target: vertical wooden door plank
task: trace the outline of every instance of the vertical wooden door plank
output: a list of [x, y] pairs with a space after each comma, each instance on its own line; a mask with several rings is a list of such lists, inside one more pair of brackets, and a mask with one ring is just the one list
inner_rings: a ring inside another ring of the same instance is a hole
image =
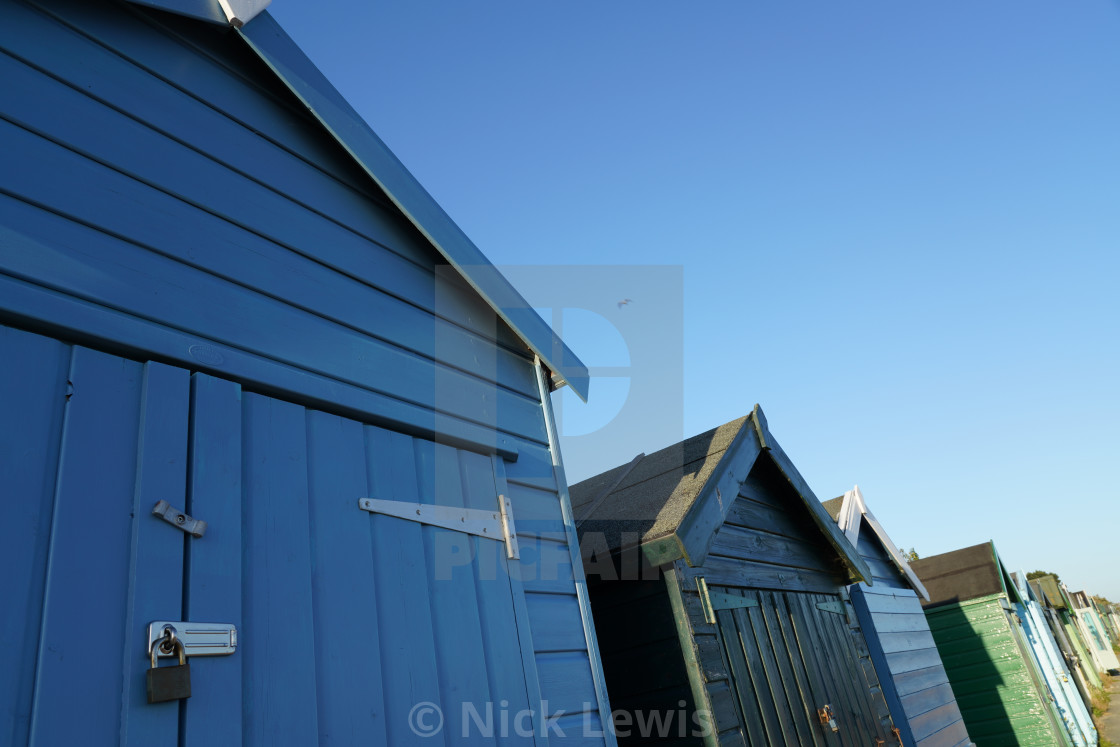
[[[480, 645], [482, 636], [475, 582], [475, 555], [473, 538], [466, 533], [425, 525], [422, 529], [427, 567], [432, 590], [431, 605], [435, 648], [437, 657], [447, 739], [458, 744], [490, 745], [495, 743], [492, 732], [478, 726], [471, 716], [478, 713], [485, 722], [487, 708], [497, 708], [498, 704], [490, 703], [485, 653]], [[458, 455], [454, 448], [420, 439], [414, 439], [420, 503], [464, 507], [464, 497]], [[492, 545], [497, 540], [484, 540]]]
[[815, 743], [814, 723], [816, 719], [815, 708], [811, 713], [807, 700], [811, 697], [807, 690], [805, 675], [794, 666], [797, 658], [795, 653], [796, 649], [784, 635], [780, 619], [783, 615], [784, 601], [781, 594], [773, 592], [762, 592], [763, 601], [761, 608], [769, 637], [772, 642], [788, 700], [790, 705], [791, 713], [799, 744], [807, 746]]
[[308, 513], [306, 423], [303, 407], [254, 394], [244, 394], [243, 509], [243, 596], [244, 714], [245, 742], [252, 744], [315, 744], [318, 739], [317, 712], [317, 684], [314, 653], [315, 635], [312, 610]]
[[181, 509], [185, 506], [187, 467], [190, 376], [186, 370], [150, 362], [144, 363], [137, 472], [132, 522], [130, 582], [123, 654], [124, 685], [121, 733], [121, 744], [139, 747], [172, 747], [178, 743], [179, 701], [156, 704], [147, 704], [147, 677], [150, 661], [146, 655], [149, 623], [155, 620], [182, 620], [184, 546], [188, 539], [183, 531], [151, 513], [153, 506], [162, 499]]
[[793, 666], [804, 684], [802, 692], [807, 709], [814, 745], [839, 745], [841, 740], [830, 730], [819, 723], [818, 710], [820, 706], [829, 702], [827, 692], [822, 680], [820, 669], [823, 665], [817, 661], [810, 643], [798, 634], [798, 628], [804, 629], [804, 622], [800, 620], [800, 610], [789, 602], [790, 593], [775, 593], [778, 604], [778, 618], [783, 638], [791, 657]]
[[[486, 671], [490, 688], [489, 698], [499, 709], [504, 701], [508, 713], [517, 714], [530, 708], [527, 686], [506, 553], [505, 543], [472, 536], [476, 591]], [[458, 454], [462, 478], [464, 506], [472, 509], [491, 510], [498, 505], [498, 496], [506, 486], [498, 487], [491, 457], [460, 450]], [[531, 718], [521, 722], [528, 734], [518, 734], [512, 727], [504, 733], [497, 733], [497, 743], [503, 745], [533, 745], [536, 720]]]
[[5, 527], [5, 537], [0, 546], [0, 597], [9, 613], [0, 614], [0, 641], [6, 642], [0, 652], [0, 704], [0, 744], [25, 745], [29, 737], [32, 693], [44, 599], [44, 587], [63, 418], [68, 399], [67, 376], [70, 364], [70, 347], [58, 341], [0, 325], [0, 443], [0, 526]]
[[[429, 582], [423, 556], [423, 541], [420, 524], [400, 518], [371, 514], [369, 518], [372, 530], [376, 592], [387, 727], [390, 745], [416, 745], [423, 747], [446, 744], [444, 730], [433, 736], [422, 736], [409, 727], [409, 718], [413, 708], [429, 704], [442, 709], [438, 671], [434, 651]], [[418, 502], [419, 496], [412, 439], [405, 435], [370, 426], [365, 429], [370, 498]], [[433, 714], [429, 713], [420, 726], [437, 723]]]
[[847, 714], [847, 702], [844, 696], [843, 679], [834, 659], [835, 654], [825, 643], [815, 617], [818, 612], [815, 606], [817, 595], [798, 593], [791, 593], [786, 597], [792, 608], [800, 613], [794, 617], [795, 623], [804, 627], [797, 632], [803, 643], [807, 641], [825, 690], [826, 698], [824, 702], [816, 703], [815, 707], [819, 708], [825, 705], [831, 705], [841, 731], [834, 733], [842, 745], [854, 747], [863, 744], [857, 739], [859, 730], [851, 728], [850, 718]]
[[[750, 677], [750, 683], [762, 717], [761, 722], [766, 730], [766, 744], [780, 744], [783, 739], [776, 703], [768, 680], [768, 675], [754, 628], [756, 621], [750, 615], [751, 608], [742, 608], [728, 611], [734, 622], [733, 633], [738, 645], [744, 653]], [[739, 592], [745, 597], [757, 601], [758, 593], [745, 591]]]
[[[190, 443], [191, 457], [187, 512], [209, 524], [202, 540], [188, 542], [185, 605], [184, 614], [193, 621], [235, 624], [244, 642], [242, 610], [242, 408], [240, 384], [199, 373], [192, 375]], [[182, 729], [184, 747], [211, 747], [242, 742], [242, 679], [245, 657], [243, 649], [230, 656], [198, 658], [192, 667], [192, 698], [186, 702]]]
[[367, 513], [358, 508], [358, 499], [369, 496], [363, 426], [355, 421], [319, 412], [308, 412], [310, 515], [316, 642], [316, 666], [319, 682], [319, 745], [381, 745], [387, 742], [382, 677], [372, 540]]
[[752, 632], [761, 657], [766, 683], [771, 701], [774, 705], [780, 730], [779, 735], [772, 735], [771, 740], [781, 739], [783, 743], [791, 747], [798, 747], [796, 729], [793, 723], [793, 715], [778, 666], [773, 643], [769, 634], [762, 609], [764, 605], [773, 604], [772, 600], [764, 593], [756, 592], [759, 606], [744, 610], [751, 623]]
[[142, 364], [82, 348], [74, 348], [69, 378], [73, 387], [64, 424], [59, 473], [56, 488], [30, 739], [37, 745], [114, 744], [120, 740], [122, 663], [130, 553], [130, 537], [135, 485]]
[[[502, 567], [511, 593], [515, 630], [515, 636], [507, 640], [517, 640], [522, 666], [528, 707], [533, 710], [532, 727], [534, 734], [532, 743], [538, 745], [548, 745], [548, 737], [543, 734], [541, 709], [542, 699], [539, 674], [537, 666], [534, 639], [532, 634], [524, 585], [520, 572], [512, 572], [512, 565], [518, 561], [506, 560]], [[502, 457], [496, 455], [491, 458], [495, 487], [499, 494], [510, 495], [505, 466], [505, 462]], [[472, 480], [467, 480], [468, 501], [474, 501], [476, 492]], [[488, 610], [483, 612], [484, 620], [489, 617]], [[500, 588], [494, 595], [501, 596]], [[500, 635], [495, 626], [494, 635]], [[504, 547], [498, 551], [504, 554]], [[515, 523], [517, 517], [515, 505]]]
[[732, 690], [740, 707], [743, 729], [749, 745], [766, 745], [766, 739], [761, 712], [758, 704], [757, 685], [752, 679], [743, 639], [738, 633], [735, 617], [731, 610], [723, 610], [717, 614], [717, 632], [720, 637], [728, 659]]
[[829, 659], [836, 666], [838, 684], [842, 699], [847, 729], [855, 732], [858, 736], [858, 743], [864, 743], [875, 738], [876, 732], [871, 722], [872, 718], [867, 690], [862, 686], [863, 678], [857, 666], [846, 627], [846, 618], [831, 612], [824, 611], [817, 607], [815, 602], [837, 602], [838, 598], [830, 596], [816, 596], [812, 608], [812, 620], [817, 625], [824, 646], [830, 652]]

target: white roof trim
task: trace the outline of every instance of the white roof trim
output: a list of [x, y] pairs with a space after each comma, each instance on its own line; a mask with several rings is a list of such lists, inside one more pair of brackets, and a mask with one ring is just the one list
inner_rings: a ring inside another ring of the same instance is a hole
[[845, 493], [837, 521], [839, 527], [856, 547], [862, 523], [867, 523], [898, 569], [906, 578], [915, 591], [926, 601], [930, 600], [929, 593], [883, 528], [876, 518], [867, 508], [858, 485]]
[[234, 27], [239, 28], [250, 21], [271, 4], [271, 0], [218, 0], [221, 7], [230, 25]]

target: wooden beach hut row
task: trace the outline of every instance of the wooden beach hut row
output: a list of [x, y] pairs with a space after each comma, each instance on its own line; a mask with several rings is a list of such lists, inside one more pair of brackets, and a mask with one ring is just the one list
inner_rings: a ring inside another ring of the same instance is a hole
[[1046, 618], [1052, 633], [1060, 648], [1086, 706], [1092, 708], [1092, 692], [1101, 688], [1103, 684], [1095, 663], [1082, 637], [1081, 632], [1074, 622], [1072, 608], [1067, 593], [1054, 575], [1046, 575], [1028, 582]]
[[1027, 582], [1025, 574], [1021, 571], [1010, 574], [1016, 586], [1021, 600], [1016, 609], [1036, 664], [1049, 690], [1054, 703], [1074, 746], [1094, 745], [1098, 742], [1096, 729], [1091, 716], [1090, 708], [1085, 702], [1076, 684], [1076, 680], [1047, 621], [1034, 591]]
[[1084, 591], [1068, 593], [1075, 622], [1081, 632], [1090, 654], [1100, 671], [1120, 674], [1120, 663], [1112, 647], [1114, 641], [1104, 623], [1091, 596]]
[[970, 735], [978, 745], [1044, 745], [1058, 747], [1066, 745], [1096, 745], [1097, 734], [1076, 687], [1070, 683], [1070, 674], [1028, 585], [1019, 582], [1007, 571], [992, 542], [914, 561], [911, 566], [928, 589], [930, 597], [923, 603], [929, 623]]
[[[917, 599], [921, 585], [857, 493], [839, 507], [848, 518], [840, 527], [820, 502], [772, 434], [759, 407], [752, 414], [574, 485], [571, 492], [612, 706], [628, 713], [680, 708], [684, 723], [705, 722], [707, 729], [660, 734], [681, 744], [734, 745], [968, 745], [969, 739]], [[628, 719], [618, 736], [621, 743], [637, 743], [652, 736], [636, 732]]]

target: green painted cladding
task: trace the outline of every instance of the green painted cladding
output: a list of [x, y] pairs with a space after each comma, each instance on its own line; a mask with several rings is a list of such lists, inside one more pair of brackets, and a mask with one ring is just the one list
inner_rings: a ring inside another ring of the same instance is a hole
[[1001, 605], [1002, 595], [994, 595], [926, 610], [928, 621], [970, 736], [979, 747], [999, 747], [1016, 745], [1022, 747], [1061, 746], [1031, 668], [1032, 664], [1025, 658], [1007, 613]]

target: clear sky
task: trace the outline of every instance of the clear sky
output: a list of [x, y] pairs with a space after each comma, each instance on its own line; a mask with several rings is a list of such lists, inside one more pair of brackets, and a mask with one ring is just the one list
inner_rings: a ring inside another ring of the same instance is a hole
[[811, 2], [613, 0], [560, 2], [488, 0], [274, 0], [271, 12], [491, 260], [509, 272], [535, 306], [566, 305], [563, 336], [591, 367], [622, 366], [628, 378], [595, 378], [587, 407], [563, 396], [564, 458], [572, 482], [764, 406], [772, 431], [822, 500], [857, 484], [895, 542], [927, 556], [993, 539], [1010, 569], [1057, 571], [1068, 584], [1120, 601], [1120, 55], [1120, 1], [986, 0]]

